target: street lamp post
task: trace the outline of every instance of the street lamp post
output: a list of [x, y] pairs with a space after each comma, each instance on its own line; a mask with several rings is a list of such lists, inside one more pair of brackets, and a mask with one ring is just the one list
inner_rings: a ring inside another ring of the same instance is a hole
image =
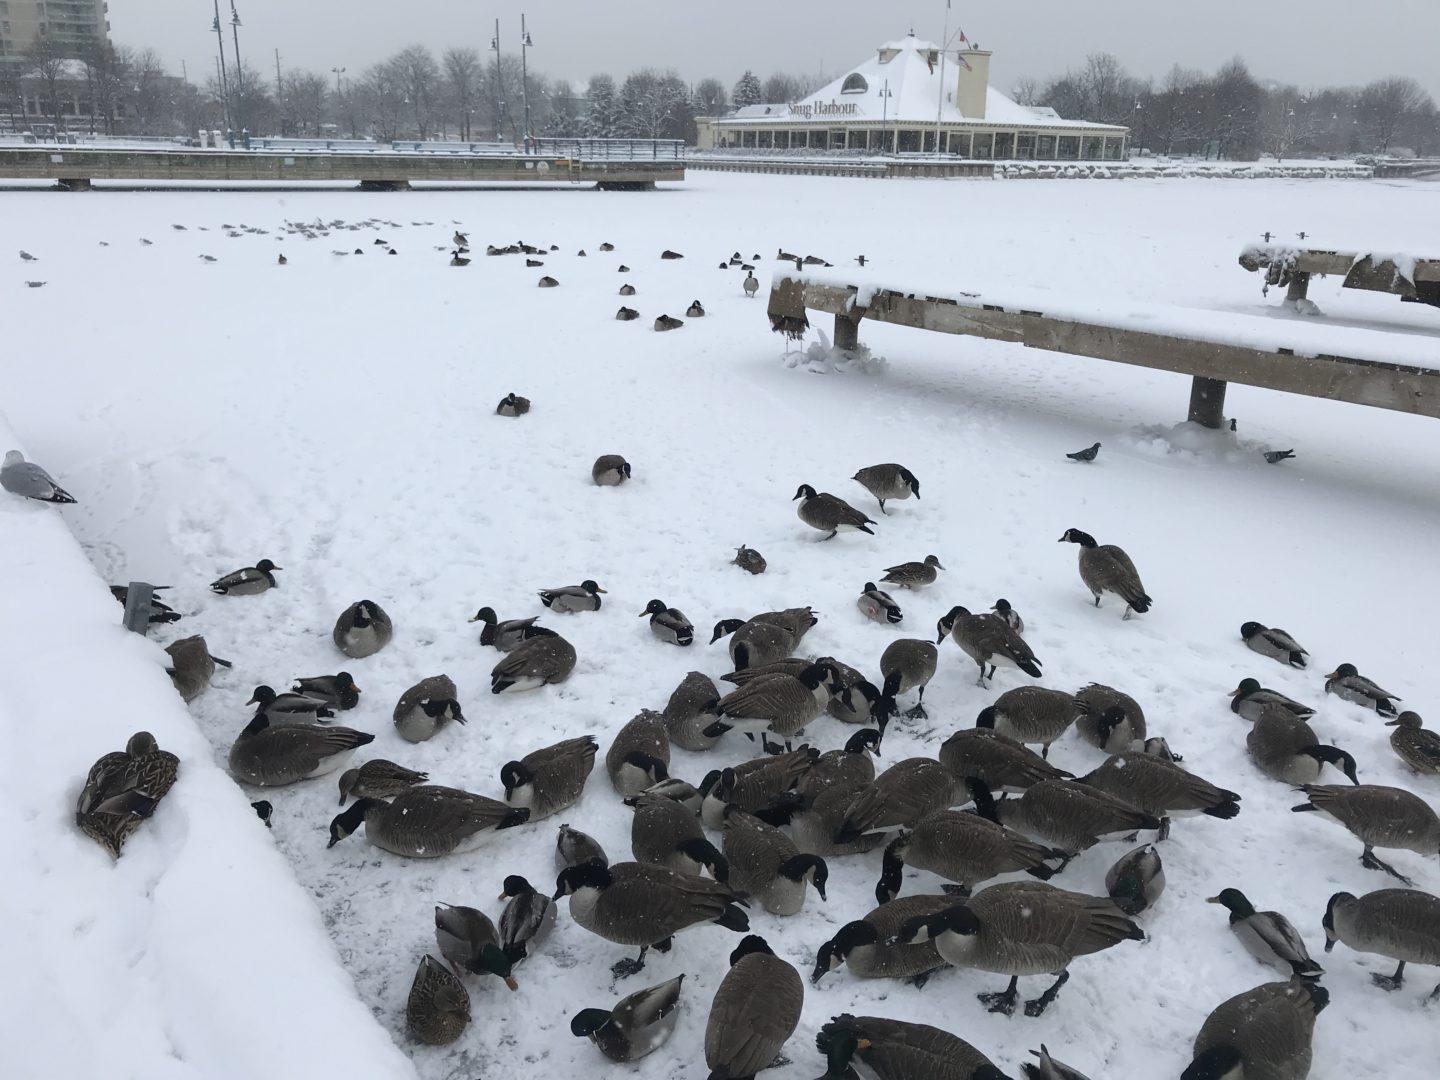
[[531, 38], [526, 28], [524, 12], [521, 16], [522, 31], [521, 38], [522, 72], [522, 105], [524, 116], [524, 136], [526, 149], [529, 153], [532, 141], [532, 135], [530, 113], [528, 99], [528, 74], [526, 56], [528, 48], [532, 46]]
[[229, 93], [224, 54], [223, 31], [220, 20], [219, 7], [219, 0], [214, 0], [214, 18], [212, 27], [217, 36], [219, 55], [219, 68], [220, 78], [223, 122], [228, 131], [231, 127]]
[[231, 22], [234, 45], [237, 87], [234, 126], [243, 127], [244, 81], [238, 43], [238, 30], [242, 24], [235, 7], [234, 0], [230, 0], [232, 15]]
[[503, 138], [503, 118], [504, 112], [503, 91], [503, 75], [501, 69], [501, 43], [498, 16], [495, 20], [495, 30], [490, 49], [496, 53], [495, 67], [496, 77], [495, 107], [496, 111], [495, 119], [497, 132], [496, 141], [500, 142]]

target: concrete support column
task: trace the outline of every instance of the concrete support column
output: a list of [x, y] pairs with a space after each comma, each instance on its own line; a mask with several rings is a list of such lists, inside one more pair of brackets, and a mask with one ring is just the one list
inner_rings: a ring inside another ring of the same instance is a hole
[[62, 178], [57, 181], [58, 186], [63, 190], [70, 191], [86, 191], [91, 190], [92, 183], [89, 178]]
[[1224, 407], [1227, 384], [1225, 381], [1193, 376], [1188, 419], [1193, 422], [1212, 429], [1221, 429], [1224, 424]]
[[834, 322], [833, 347], [838, 350], [853, 351], [858, 347], [858, 334], [860, 319], [837, 313]]
[[1306, 299], [1310, 274], [1303, 272], [1294, 272], [1291, 276], [1287, 292], [1286, 301], [1291, 302]]

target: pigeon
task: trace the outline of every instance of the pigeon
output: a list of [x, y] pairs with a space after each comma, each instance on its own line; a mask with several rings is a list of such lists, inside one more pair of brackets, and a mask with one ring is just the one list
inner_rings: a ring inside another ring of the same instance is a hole
[[24, 261], [39, 261], [36, 257], [24, 250], [20, 250], [19, 253], [20, 258]]
[[1264, 451], [1263, 456], [1268, 463], [1273, 465], [1295, 456], [1293, 449], [1279, 451]]
[[0, 487], [11, 493], [39, 501], [55, 503], [76, 503], [75, 499], [57, 484], [41, 466], [26, 461], [23, 454], [17, 450], [11, 450], [6, 453], [3, 464], [0, 468]]
[[1098, 442], [1085, 449], [1075, 452], [1066, 454], [1067, 458], [1080, 462], [1091, 462], [1096, 458], [1101, 447], [1101, 443]]
[[1236, 418], [1230, 418], [1229, 423], [1229, 429], [1232, 433], [1237, 431], [1237, 422]]

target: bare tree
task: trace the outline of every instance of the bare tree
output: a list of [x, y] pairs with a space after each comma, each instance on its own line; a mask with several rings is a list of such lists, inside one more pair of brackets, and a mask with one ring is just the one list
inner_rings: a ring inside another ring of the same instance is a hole
[[1011, 96], [1019, 105], [1032, 106], [1041, 104], [1039, 97], [1040, 93], [1040, 86], [1035, 78], [1027, 76], [1023, 76], [1015, 81], [1012, 87]]
[[25, 63], [39, 80], [43, 94], [41, 103], [42, 111], [48, 104], [48, 113], [57, 130], [61, 127], [59, 103], [58, 84], [66, 72], [67, 58], [53, 36], [40, 36], [24, 55]]
[[90, 105], [90, 118], [91, 132], [95, 133], [97, 122], [107, 134], [115, 134], [116, 113], [122, 108], [132, 67], [130, 51], [124, 47], [117, 48], [103, 38], [90, 39], [81, 50]]
[[428, 139], [434, 128], [434, 120], [437, 112], [440, 71], [432, 54], [422, 45], [412, 45], [402, 50], [388, 61], [403, 98], [413, 119], [415, 133], [421, 140]]
[[693, 94], [694, 107], [697, 114], [717, 117], [722, 115], [728, 110], [728, 96], [725, 86], [720, 80], [713, 78], [705, 78], [698, 83]]
[[136, 130], [142, 134], [153, 133], [159, 130], [158, 125], [167, 106], [167, 97], [164, 67], [160, 55], [155, 49], [147, 47], [133, 52], [130, 68], [131, 92], [129, 98], [129, 111], [134, 114]]
[[792, 76], [782, 73], [775, 73], [765, 80], [762, 89], [762, 102], [767, 103], [786, 103], [799, 100], [803, 96], [800, 81]]
[[473, 139], [472, 127], [473, 115], [480, 93], [484, 72], [480, 55], [476, 49], [468, 47], [449, 48], [443, 55], [442, 62], [446, 89], [450, 106], [455, 112], [460, 139], [467, 142]]
[[1357, 106], [1360, 123], [1368, 137], [1372, 148], [1380, 153], [1388, 152], [1398, 133], [1416, 114], [1433, 105], [1428, 94], [1411, 78], [1391, 77], [1368, 84], [1361, 90]]
[[318, 73], [293, 69], [282, 77], [281, 107], [284, 117], [294, 125], [295, 134], [318, 136], [326, 118], [329, 95], [329, 81]]

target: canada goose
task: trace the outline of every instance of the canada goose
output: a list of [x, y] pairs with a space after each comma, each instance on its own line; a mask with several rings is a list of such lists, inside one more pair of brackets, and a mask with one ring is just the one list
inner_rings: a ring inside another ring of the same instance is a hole
[[461, 247], [468, 246], [469, 242], [467, 234], [457, 230], [453, 233], [452, 241], [456, 247]]
[[529, 956], [532, 950], [543, 942], [555, 925], [557, 908], [550, 896], [536, 891], [525, 877], [517, 875], [508, 875], [504, 880], [500, 899], [508, 901], [499, 921], [501, 949], [513, 964]]
[[706, 751], [713, 748], [718, 739], [703, 734], [714, 718], [713, 707], [720, 698], [719, 691], [708, 675], [698, 671], [690, 671], [670, 696], [663, 711], [668, 739], [673, 744], [689, 751]]
[[1261, 962], [1277, 969], [1286, 977], [1317, 979], [1323, 974], [1323, 969], [1311, 959], [1302, 937], [1285, 916], [1275, 911], [1257, 911], [1242, 891], [1227, 887], [1217, 895], [1207, 898], [1207, 903], [1222, 904], [1229, 912], [1229, 926], [1246, 950]]
[[636, 294], [636, 290], [634, 286], [628, 283], [623, 283], [618, 290], [618, 294], [622, 296], [632, 296]]
[[533, 690], [545, 685], [566, 681], [573, 671], [578, 656], [572, 644], [558, 634], [548, 633], [540, 636], [528, 638], [512, 650], [491, 669], [491, 694]]
[[831, 539], [841, 531], [858, 531], [873, 535], [873, 530], [868, 526], [876, 523], [844, 501], [829, 493], [818, 493], [809, 484], [801, 484], [792, 500], [801, 500], [796, 514], [809, 527], [828, 533], [821, 541]]
[[1069, 861], [1067, 853], [1048, 848], [981, 816], [947, 809], [935, 811], [920, 819], [909, 832], [903, 830], [885, 849], [881, 875], [875, 890], [877, 902], [884, 903], [895, 898], [901, 889], [903, 867], [926, 870], [957, 884], [944, 890], [968, 895], [974, 886], [1002, 874], [1023, 871], [1046, 881]]
[[1162, 861], [1156, 845], [1150, 844], [1135, 849], [1120, 858], [1107, 872], [1105, 880], [1107, 893], [1119, 909], [1127, 915], [1134, 916], [1152, 907], [1163, 892], [1166, 882]]
[[392, 718], [397, 733], [408, 742], [419, 742], [429, 740], [452, 720], [460, 724], [467, 723], [457, 699], [457, 690], [453, 681], [444, 674], [425, 678], [404, 692], [394, 707]]
[[912, 943], [933, 938], [940, 956], [955, 966], [1009, 975], [1011, 982], [1004, 992], [976, 995], [994, 1012], [1010, 1015], [1016, 1003], [1018, 978], [1022, 975], [1056, 974], [1056, 981], [1039, 998], [1025, 1002], [1026, 1016], [1041, 1016], [1069, 978], [1068, 967], [1075, 958], [1108, 949], [1126, 940], [1145, 940], [1141, 929], [1118, 911], [1109, 899], [1059, 890], [1035, 883], [990, 888], [941, 913], [909, 919], [901, 928], [896, 939]]
[[[1346, 892], [1335, 893], [1329, 900], [1323, 921], [1326, 937], [1325, 952], [1331, 952], [1337, 940], [1358, 951], [1373, 953], [1396, 960], [1399, 965], [1392, 976], [1372, 974], [1373, 983], [1391, 992], [1402, 987], [1405, 963], [1440, 965], [1440, 897], [1409, 889], [1382, 889], [1358, 897]], [[1427, 997], [1430, 1002], [1440, 1000], [1440, 983]]]
[[564, 740], [506, 763], [500, 770], [500, 780], [505, 789], [505, 802], [512, 807], [526, 807], [530, 813], [529, 820], [534, 821], [550, 816], [573, 805], [580, 797], [593, 766], [598, 747], [594, 736], [585, 736]]
[[551, 631], [536, 625], [538, 617], [499, 621], [494, 608], [486, 606], [481, 608], [469, 622], [482, 622], [480, 644], [492, 646], [502, 652], [510, 652], [529, 638], [550, 635]]
[[739, 687], [764, 677], [781, 674], [797, 677], [814, 664], [830, 665], [835, 667], [840, 678], [836, 686], [844, 686], [847, 681], [847, 673], [853, 673], [855, 682], [862, 678], [857, 671], [828, 657], [809, 659], [802, 657], [787, 657], [771, 663], [736, 670], [721, 676], [721, 680]]
[[687, 308], [685, 316], [692, 319], [704, 317], [705, 311], [703, 307], [697, 299]]
[[612, 252], [614, 249], [614, 244], [607, 242], [603, 242], [599, 246], [598, 250], [602, 252]]
[[745, 622], [735, 619], [717, 621], [710, 644], [725, 636], [732, 635], [728, 648], [733, 665], [740, 670], [769, 665], [788, 658], [798, 644], [795, 635], [783, 627], [771, 623], [752, 620]]
[[192, 701], [208, 688], [215, 671], [217, 662], [229, 666], [227, 661], [219, 661], [211, 655], [204, 637], [200, 635], [194, 635], [173, 641], [165, 650], [170, 659], [167, 670], [176, 689], [187, 703]]
[[[183, 616], [158, 598], [158, 594], [170, 586], [152, 586], [152, 595], [147, 605], [147, 623], [152, 624], [165, 624], [179, 621]], [[113, 585], [110, 590], [115, 599], [123, 606], [128, 603], [129, 586]]]
[[654, 331], [659, 332], [664, 332], [673, 330], [684, 326], [684, 321], [663, 313], [655, 319], [653, 326]]
[[800, 257], [787, 252], [782, 248], [777, 248], [776, 261], [795, 262], [800, 261]]
[[1261, 686], [1258, 680], [1246, 677], [1231, 694], [1233, 712], [1248, 720], [1255, 721], [1265, 709], [1277, 707], [1289, 712], [1299, 719], [1307, 719], [1315, 714], [1315, 709], [1300, 703], [1278, 692]]
[[991, 614], [1000, 619], [1018, 634], [1023, 634], [1025, 627], [1024, 620], [1007, 599], [1001, 598], [996, 601], [991, 610]]
[[710, 1070], [710, 1080], [752, 1080], [761, 1070], [769, 1068], [799, 1024], [804, 998], [804, 982], [792, 965], [775, 956], [764, 938], [749, 934], [730, 955], [730, 967], [716, 991], [707, 1022], [704, 1045], [705, 1061]]
[[492, 919], [475, 908], [440, 903], [434, 907], [435, 938], [440, 951], [457, 976], [463, 971], [478, 975], [489, 973], [501, 978], [512, 992], [518, 988], [512, 973], [513, 960], [501, 947], [498, 933]]
[[685, 807], [690, 813], [698, 815], [702, 809], [704, 797], [699, 788], [684, 779], [670, 777], [650, 785], [641, 793], [657, 795], [671, 800]]
[[1092, 772], [1080, 778], [1080, 782], [1106, 792], [1138, 809], [1162, 817], [1162, 825], [1157, 840], [1168, 837], [1169, 817], [1200, 813], [1221, 819], [1231, 819], [1240, 813], [1239, 794], [1216, 786], [1172, 762], [1136, 750], [1114, 755]]
[[666, 867], [677, 872], [698, 876], [706, 869], [717, 882], [726, 883], [729, 879], [729, 861], [705, 836], [697, 814], [678, 801], [652, 791], [645, 791], [624, 800], [634, 811], [631, 828], [631, 850], [636, 862]]
[[765, 676], [748, 682], [721, 698], [716, 707], [717, 719], [703, 732], [708, 735], [718, 735], [735, 728], [761, 736], [762, 746], [768, 744], [767, 736], [773, 734], [780, 737], [790, 750], [790, 741], [823, 712], [829, 700], [829, 687], [834, 671], [828, 665], [812, 664], [798, 676], [780, 674]]
[[496, 414], [503, 417], [518, 417], [526, 414], [530, 411], [531, 403], [529, 399], [511, 392], [501, 399], [496, 408]]
[[219, 578], [209, 586], [213, 592], [222, 595], [254, 595], [277, 586], [274, 576], [274, 572], [281, 569], [268, 559], [261, 559], [252, 567], [242, 568]]
[[257, 816], [264, 824], [267, 829], [273, 828], [273, 824], [272, 820], [274, 811], [273, 804], [267, 800], [259, 800], [250, 804]]
[[808, 747], [802, 747], [788, 753], [756, 758], [722, 770], [713, 770], [703, 780], [700, 788], [702, 795], [701, 818], [707, 827], [718, 831], [723, 828], [725, 810], [730, 804], [751, 813], [756, 813], [793, 789], [819, 756], [818, 752]]
[[1246, 744], [1250, 756], [1264, 774], [1293, 786], [1316, 783], [1324, 764], [1330, 764], [1342, 771], [1353, 784], [1358, 784], [1355, 761], [1350, 754], [1334, 746], [1320, 744], [1316, 734], [1306, 721], [1281, 708], [1271, 706], [1262, 712], [1247, 735]]
[[600, 866], [608, 866], [609, 860], [600, 844], [587, 834], [573, 828], [567, 824], [562, 824], [559, 828], [555, 851], [555, 859], [557, 871], [592, 861]]
[[257, 715], [265, 714], [275, 726], [298, 723], [307, 724], [334, 717], [334, 713], [323, 700], [296, 693], [277, 694], [275, 690], [267, 685], [261, 685], [256, 687], [250, 699], [245, 702], [246, 706], [257, 705]]
[[258, 786], [281, 786], [328, 774], [346, 766], [357, 749], [374, 741], [374, 735], [339, 726], [297, 725], [272, 726], [268, 716], [260, 711], [237, 737], [229, 752], [228, 762], [231, 773], [242, 782]]
[[753, 272], [749, 272], [741, 284], [747, 298], [753, 298], [759, 288], [759, 283]]
[[632, 478], [632, 466], [619, 454], [605, 454], [596, 459], [591, 472], [594, 483], [600, 486], [617, 486]]
[[620, 1063], [634, 1062], [657, 1050], [669, 1040], [679, 1016], [679, 999], [684, 973], [675, 978], [628, 995], [609, 1010], [592, 1008], [581, 1010], [571, 1019], [571, 1033], [577, 1037], [588, 1037], [607, 1058]]
[[822, 1027], [816, 1039], [817, 1050], [826, 1058], [827, 1070], [819, 1080], [863, 1075], [878, 1080], [910, 1080], [921, 1077], [931, 1080], [1006, 1080], [1005, 1076], [983, 1053], [961, 1038], [936, 1027], [907, 1021], [844, 1013], [833, 1018]]
[[911, 826], [933, 811], [950, 808], [958, 800], [956, 779], [949, 769], [934, 759], [915, 757], [899, 761], [880, 774], [873, 783], [862, 791], [848, 808], [834, 839], [841, 843], [856, 839], [860, 834]]
[[630, 272], [630, 268], [624, 264], [620, 264], [617, 268], [617, 272], [626, 273]]
[[918, 501], [920, 497], [918, 481], [912, 472], [903, 466], [895, 463], [885, 463], [862, 468], [851, 478], [867, 489], [878, 501], [882, 514], [887, 514], [884, 503], [888, 500], [904, 500], [914, 496]]
[[73, 504], [76, 500], [55, 482], [48, 472], [39, 465], [27, 461], [20, 450], [9, 450], [5, 455], [4, 461], [0, 468], [0, 487], [9, 492], [32, 500], [60, 504]]
[[411, 1037], [430, 1045], [446, 1045], [459, 1039], [468, 1025], [471, 1017], [469, 996], [463, 984], [457, 976], [431, 956], [427, 955], [422, 958], [413, 981], [406, 1004], [406, 1027]]
[[1072, 1067], [1056, 1060], [1050, 1055], [1046, 1046], [1042, 1043], [1040, 1049], [1030, 1051], [1039, 1061], [1034, 1064], [1026, 1062], [1021, 1064], [1024, 1080], [1088, 1080], [1088, 1078]]
[[607, 752], [605, 761], [607, 772], [615, 789], [623, 798], [637, 795], [652, 784], [667, 778], [670, 759], [670, 748], [663, 714], [643, 708], [618, 731]]
[[1440, 854], [1440, 818], [1424, 800], [1404, 789], [1378, 785], [1306, 785], [1301, 789], [1308, 797], [1307, 803], [1291, 808], [1295, 812], [1315, 811], [1336, 821], [1350, 831], [1364, 846], [1360, 862], [1368, 869], [1382, 870], [1409, 886], [1414, 883], [1374, 855], [1374, 847], [1403, 849], [1426, 855]]
[[672, 260], [685, 258], [682, 254], [669, 249], [664, 250], [659, 257], [663, 260]]
[[871, 755], [878, 756], [882, 734], [875, 728], [864, 728], [852, 734], [843, 748], [822, 753], [801, 777], [795, 789], [808, 805], [826, 788], [836, 785], [852, 787], [868, 784], [875, 778], [875, 770]]
[[753, 575], [764, 573], [767, 567], [766, 559], [757, 551], [742, 544], [737, 550], [736, 555], [732, 562]]
[[1097, 442], [1089, 447], [1076, 452], [1068, 453], [1065, 456], [1070, 459], [1079, 462], [1093, 462], [1097, 456], [1102, 444]]
[[913, 719], [928, 717], [923, 706], [923, 692], [937, 670], [938, 652], [935, 644], [916, 638], [901, 638], [888, 644], [880, 659], [880, 671], [885, 681], [884, 694], [892, 699], [912, 690], [918, 691], [918, 703], [904, 714]]
[[590, 579], [586, 579], [580, 585], [549, 588], [537, 592], [544, 606], [558, 613], [571, 613], [599, 610], [602, 603], [599, 595], [607, 592]]
[[636, 973], [643, 968], [645, 955], [652, 945], [661, 945], [678, 932], [709, 921], [736, 932], [747, 932], [750, 922], [741, 906], [743, 898], [718, 882], [634, 862], [622, 862], [604, 868], [590, 862], [561, 871], [553, 899], [570, 896], [570, 914], [578, 925], [604, 939], [622, 945], [638, 946], [641, 954], [634, 960], [622, 960], [611, 967], [617, 977]]
[[1250, 621], [1243, 624], [1240, 630], [1241, 637], [1252, 651], [1295, 668], [1303, 669], [1307, 666], [1308, 654], [1286, 631], [1278, 628], [1268, 628], [1258, 622]]
[[[1143, 829], [1159, 829], [1163, 823], [1159, 817], [1132, 806], [1120, 799], [1076, 781], [1057, 779], [1041, 781], [1026, 788], [1018, 798], [1008, 798], [993, 803], [995, 818], [1016, 831], [1070, 852], [1079, 852], [1105, 841], [1124, 839]], [[968, 784], [977, 801], [977, 807], [989, 808], [981, 781], [971, 780]]]
[[414, 858], [435, 858], [474, 850], [498, 831], [525, 823], [529, 817], [528, 808], [512, 808], [504, 803], [465, 791], [436, 785], [419, 785], [406, 788], [391, 801], [361, 797], [330, 822], [329, 848], [352, 834], [363, 822], [370, 844], [398, 855]]
[[1316, 1016], [1329, 1002], [1329, 992], [1314, 982], [1291, 981], [1267, 983], [1233, 997], [1217, 1006], [1204, 1021], [1193, 1047], [1193, 1060], [1181, 1075], [1181, 1080], [1225, 1080], [1232, 1077], [1253, 1077], [1268, 1080], [1306, 1080], [1312, 1061], [1312, 1036]]
[[1183, 762], [1183, 757], [1173, 751], [1164, 737], [1150, 737], [1143, 743], [1143, 752], [1148, 755], [1160, 758], [1162, 760], [1172, 762]]
[[[984, 686], [988, 678], [992, 678], [997, 668], [997, 662], [1016, 667], [1034, 678], [1042, 677], [1040, 663], [1022, 637], [1000, 619], [988, 614], [974, 615], [962, 606], [955, 606], [937, 622], [937, 646], [948, 634], [962, 650], [978, 663], [980, 673], [977, 685]], [[990, 669], [988, 677], [985, 668], [988, 662]]]
[[639, 314], [637, 310], [622, 305], [617, 311], [615, 318], [618, 321], [633, 321], [639, 318]]
[[547, 275], [541, 277], [537, 283], [538, 288], [553, 288], [558, 287], [559, 283], [554, 277]]
[[1369, 679], [1359, 675], [1354, 665], [1346, 663], [1338, 666], [1335, 671], [1326, 676], [1325, 690], [1345, 700], [1374, 710], [1381, 716], [1395, 717], [1398, 711], [1393, 701], [1403, 700], [1380, 687]]
[[461, 255], [459, 251], [452, 251], [452, 256], [449, 265], [453, 267], [462, 267], [467, 266], [472, 262], [470, 258]]
[[1396, 727], [1389, 737], [1390, 745], [1396, 754], [1416, 772], [1433, 775], [1440, 774], [1440, 734], [1424, 728], [1422, 718], [1414, 711], [1404, 711], [1395, 719], [1387, 722], [1386, 726]]
[[359, 767], [346, 770], [339, 780], [340, 806], [344, 806], [348, 797], [387, 799], [392, 798], [408, 788], [428, 780], [428, 774], [406, 768], [385, 759], [371, 759]]
[[1041, 758], [1047, 758], [1050, 745], [1064, 734], [1083, 712], [1076, 698], [1065, 692], [1041, 687], [1027, 686], [1008, 690], [977, 715], [976, 727], [990, 728], [1023, 744], [1041, 744]]
[[887, 568], [880, 581], [908, 589], [917, 589], [934, 583], [938, 577], [938, 570], [945, 569], [934, 554], [926, 556], [924, 560], [919, 562], [908, 562]]
[[1057, 768], [1018, 741], [988, 728], [979, 727], [958, 730], [942, 744], [936, 757], [960, 780], [975, 779], [983, 782], [989, 790], [1017, 793], [1041, 781], [1068, 778], [1072, 775]]
[[543, 267], [545, 264], [543, 260], [527, 258], [525, 264], [527, 268], [534, 268]]
[[1146, 740], [1147, 731], [1144, 711], [1132, 697], [1107, 685], [1092, 682], [1076, 692], [1075, 699], [1080, 711], [1075, 727], [1082, 739], [1108, 753], [1117, 753], [1140, 748]]
[[355, 708], [358, 704], [361, 691], [349, 672], [341, 671], [334, 675], [296, 678], [292, 687], [292, 692], [315, 698], [323, 702], [330, 708], [346, 711]]
[[335, 643], [342, 653], [352, 658], [362, 658], [370, 656], [384, 648], [393, 638], [393, 625], [390, 618], [380, 606], [369, 600], [362, 600], [351, 605], [338, 617], [332, 636]]
[[772, 824], [788, 824], [797, 849], [806, 853], [824, 856], [859, 854], [875, 849], [887, 841], [890, 834], [882, 832], [860, 833], [843, 841], [837, 841], [835, 837], [842, 827], [850, 807], [867, 787], [868, 783], [855, 781], [829, 783], [819, 790], [802, 796], [799, 805], [784, 795], [773, 805], [756, 812]]
[[125, 750], [107, 753], [97, 760], [89, 771], [77, 801], [75, 819], [82, 832], [99, 843], [117, 860], [126, 842], [142, 821], [152, 816], [157, 806], [174, 784], [178, 776], [179, 760], [174, 754], [160, 749], [153, 735], [146, 731], [137, 731], [127, 741]]
[[768, 913], [780, 916], [795, 915], [804, 907], [808, 883], [825, 901], [828, 868], [823, 858], [813, 854], [801, 853], [791, 838], [779, 829], [731, 805], [725, 812], [722, 848], [729, 865], [731, 887], [759, 902]]
[[1103, 592], [1114, 592], [1127, 602], [1123, 618], [1130, 619], [1132, 612], [1142, 614], [1148, 611], [1153, 601], [1146, 593], [1137, 571], [1128, 555], [1116, 545], [1098, 545], [1092, 536], [1074, 528], [1067, 530], [1058, 542], [1071, 542], [1080, 545], [1079, 565], [1082, 581], [1095, 597], [1095, 607], [1099, 607]]
[[817, 985], [824, 975], [846, 965], [854, 975], [863, 978], [898, 978], [914, 980], [917, 985], [923, 985], [929, 974], [946, 965], [931, 940], [910, 944], [895, 940], [901, 928], [911, 918], [929, 916], [947, 910], [955, 904], [954, 898], [943, 895], [918, 894], [899, 898], [879, 905], [864, 916], [841, 927], [831, 939], [820, 946], [811, 978], [812, 985]]
[[650, 616], [650, 627], [653, 634], [662, 641], [679, 646], [689, 646], [693, 643], [694, 626], [679, 609], [669, 608], [660, 599], [652, 599], [638, 617]]

